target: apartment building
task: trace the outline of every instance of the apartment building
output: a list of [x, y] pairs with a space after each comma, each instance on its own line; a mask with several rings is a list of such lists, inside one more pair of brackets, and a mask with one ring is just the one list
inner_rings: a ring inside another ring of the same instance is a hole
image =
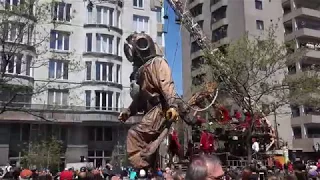
[[[151, 35], [160, 47], [161, 50], [165, 46], [162, 28], [164, 21], [162, 16], [163, 10], [160, 0], [98, 1], [93, 0], [79, 1], [66, 0], [52, 3], [52, 20], [56, 23], [42, 25], [44, 32], [49, 32], [50, 40], [41, 45], [38, 49], [48, 51], [40, 57], [31, 56], [27, 54], [22, 57], [27, 61], [21, 66], [14, 60], [15, 71], [10, 68], [5, 72], [21, 82], [32, 83], [35, 89], [45, 84], [44, 90], [31, 97], [15, 98], [8, 106], [8, 110], [0, 115], [0, 164], [4, 165], [8, 162], [13, 163], [19, 162], [30, 142], [37, 141], [53, 135], [64, 143], [65, 155], [61, 157], [62, 163], [80, 162], [81, 156], [98, 166], [104, 165], [110, 161], [112, 156], [119, 156], [120, 159], [125, 156], [125, 142], [127, 130], [139, 117], [133, 119], [126, 125], [119, 123], [117, 117], [122, 109], [128, 107], [131, 101], [129, 93], [129, 77], [133, 68], [124, 55], [123, 46], [125, 39], [131, 32], [144, 32]], [[36, 67], [30, 65], [31, 61], [39, 59], [43, 58], [46, 63], [42, 66]], [[27, 108], [29, 113], [11, 110], [10, 106]], [[13, 0], [6, 2], [13, 6], [18, 4], [19, 0]], [[13, 95], [9, 92], [3, 92], [2, 97]], [[74, 63], [78, 64], [79, 70], [72, 69]], [[24, 68], [24, 74], [16, 69]], [[57, 57], [66, 57], [61, 59]]]
[[[320, 2], [316, 0], [282, 0], [282, 5], [284, 14], [283, 17], [283, 22], [285, 30], [285, 34], [284, 37], [286, 41], [294, 40], [296, 43], [296, 48], [305, 47], [308, 49], [306, 56], [299, 62], [289, 67], [289, 73], [294, 74], [309, 70], [312, 66], [316, 67], [316, 70], [319, 70], [320, 48]], [[293, 131], [293, 147], [298, 148], [302, 148], [304, 152], [310, 152], [310, 154], [316, 154], [320, 149], [319, 143], [320, 143], [320, 115], [317, 109], [305, 106], [292, 106], [292, 115], [291, 124]]]
[[[195, 21], [201, 26], [208, 39], [211, 39], [212, 43], [217, 47], [226, 45], [242, 36], [247, 32], [253, 36], [263, 36], [264, 31], [273, 24], [278, 24], [279, 28], [276, 34], [280, 42], [285, 40], [284, 39], [282, 20], [283, 15], [282, 2], [277, 0], [212, 0], [208, 1], [202, 0], [188, 0], [186, 6], [193, 16]], [[195, 90], [192, 89], [192, 85], [201, 85], [204, 81], [205, 73], [199, 70], [200, 65], [204, 61], [200, 48], [187, 31], [183, 28], [182, 33], [183, 69], [183, 78], [184, 97], [189, 98]], [[288, 142], [289, 147], [292, 147], [292, 128], [287, 124], [290, 124], [290, 115], [282, 115], [277, 118], [278, 124], [279, 136]], [[274, 122], [273, 117], [268, 117], [269, 121]]]

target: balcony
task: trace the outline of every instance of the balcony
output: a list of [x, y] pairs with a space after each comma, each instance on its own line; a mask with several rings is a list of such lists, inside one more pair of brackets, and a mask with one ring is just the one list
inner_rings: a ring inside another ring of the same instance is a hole
[[227, 6], [228, 5], [228, 1], [230, 0], [211, 0], [211, 6], [210, 11], [213, 12], [220, 8], [222, 6]]
[[302, 148], [303, 150], [303, 152], [315, 152], [314, 147], [317, 143], [320, 143], [320, 138], [306, 138], [304, 139], [294, 139], [292, 144], [293, 146], [293, 148]]
[[304, 7], [314, 9], [319, 9], [320, 5], [320, 4], [319, 0], [294, 0], [295, 5], [297, 8]]
[[298, 17], [302, 18], [306, 18], [319, 19], [320, 21], [320, 11], [318, 10], [311, 9], [307, 8], [299, 8], [284, 15], [283, 21], [286, 22], [294, 18]]
[[[75, 123], [96, 122], [103, 121], [116, 123], [120, 121], [117, 118], [121, 109], [117, 108], [113, 108], [110, 110], [96, 110], [93, 106], [93, 108], [81, 106], [67, 106], [63, 107], [63, 106], [58, 107], [58, 106], [52, 107], [54, 106], [40, 104], [20, 103], [12, 103], [6, 106], [6, 111], [1, 114], [0, 120], [3, 121], [32, 121], [30, 122], [37, 121], [57, 122], [62, 123]], [[137, 115], [130, 118], [127, 122], [129, 124], [137, 123], [141, 120], [141, 116]], [[3, 102], [0, 106], [1, 110], [3, 106]]]
[[296, 38], [299, 39], [315, 39], [320, 40], [320, 28], [319, 30], [315, 29], [306, 28], [302, 28], [292, 32], [285, 35], [285, 41], [290, 41]]
[[187, 5], [189, 9], [191, 9], [198, 5], [198, 4], [202, 4], [206, 1], [204, 0], [196, 0], [198, 1], [194, 1], [190, 3]]
[[212, 23], [211, 28], [212, 29], [216, 29], [222, 26], [230, 24], [229, 23], [229, 22], [227, 18], [222, 18], [224, 19], [221, 19], [218, 21], [214, 23]]
[[320, 123], [320, 113], [319, 115], [313, 114], [309, 114], [307, 115], [306, 115], [295, 117], [291, 119], [291, 125], [294, 126], [299, 126], [305, 124], [316, 123]]

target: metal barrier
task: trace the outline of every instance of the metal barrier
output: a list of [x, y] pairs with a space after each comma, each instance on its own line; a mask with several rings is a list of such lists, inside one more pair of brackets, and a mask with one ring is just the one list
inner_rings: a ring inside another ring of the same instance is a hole
[[247, 166], [248, 166], [248, 164], [247, 160], [227, 160], [227, 166], [239, 167], [243, 168]]

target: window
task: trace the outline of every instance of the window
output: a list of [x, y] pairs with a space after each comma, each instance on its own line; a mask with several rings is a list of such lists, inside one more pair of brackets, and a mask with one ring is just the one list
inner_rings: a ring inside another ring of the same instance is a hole
[[31, 65], [32, 61], [32, 56], [28, 55], [26, 57], [26, 71], [25, 69], [26, 73], [27, 76], [32, 76], [31, 67], [32, 69]]
[[261, 20], [256, 20], [256, 28], [259, 30], [264, 30], [264, 22]]
[[93, 7], [91, 6], [87, 6], [87, 23], [89, 24], [93, 24]]
[[[110, 162], [112, 157], [112, 151], [108, 150], [89, 150], [88, 153], [88, 162], [92, 162], [94, 167], [100, 167], [104, 166]], [[111, 131], [109, 132], [108, 130], [107, 134], [112, 133], [112, 129], [110, 128]], [[89, 129], [89, 131], [95, 132], [93, 128], [93, 130]], [[88, 127], [91, 128], [93, 127]]]
[[162, 46], [163, 42], [162, 44], [163, 41], [162, 40], [162, 34], [163, 33], [159, 32], [157, 34], [157, 40], [156, 41], [159, 46]]
[[68, 62], [59, 60], [49, 60], [49, 78], [56, 79], [68, 79]]
[[86, 50], [87, 52], [91, 52], [92, 50], [92, 33], [87, 33], [86, 36]]
[[113, 36], [102, 34], [96, 34], [96, 50], [97, 52], [106, 53], [112, 54], [113, 52]]
[[[112, 141], [113, 137], [113, 129], [110, 127], [96, 127], [92, 126], [94, 127], [88, 127], [88, 132], [89, 130], [88, 137], [89, 135], [88, 139], [91, 141]], [[88, 154], [89, 158], [91, 156], [96, 156], [100, 157], [104, 156], [105, 155], [106, 157], [110, 157], [112, 153], [110, 152], [104, 151], [100, 151], [90, 152], [89, 150]], [[104, 155], [103, 154], [104, 152]]]
[[68, 51], [69, 49], [69, 39], [70, 33], [59, 31], [51, 30], [50, 39], [50, 48], [55, 50], [59, 50]]
[[149, 33], [149, 18], [144, 16], [133, 15], [133, 25], [134, 31], [138, 32], [142, 32]]
[[91, 106], [91, 91], [90, 90], [86, 90], [85, 92], [85, 96], [86, 102], [85, 101], [86, 105], [86, 109], [89, 110]]
[[226, 16], [227, 6], [222, 6], [222, 7], [213, 12], [211, 18], [211, 23], [213, 23], [217, 22], [222, 19], [226, 18]]
[[198, 57], [194, 59], [192, 59], [192, 65], [191, 66], [192, 70], [198, 69], [199, 68], [203, 65], [205, 61], [204, 57], [200, 56], [201, 57]]
[[6, 35], [6, 39], [11, 42], [18, 43], [22, 43], [24, 39], [24, 35], [27, 35], [26, 30], [26, 25], [22, 23], [16, 23], [13, 22], [9, 23], [5, 23], [3, 28], [7, 31], [7, 34], [3, 34]]
[[255, 0], [255, 5], [256, 9], [262, 10], [263, 9], [262, 2], [261, 0]]
[[96, 110], [112, 110], [113, 102], [113, 92], [109, 91], [95, 91], [95, 104]]
[[197, 22], [201, 29], [203, 29], [203, 26], [204, 20], [199, 21]]
[[71, 18], [71, 4], [66, 3], [62, 2], [54, 2], [52, 6], [52, 16], [53, 20], [64, 21], [70, 22]]
[[111, 26], [114, 26], [113, 18], [114, 10], [115, 9], [107, 7], [101, 6], [96, 6], [97, 14], [96, 23], [99, 24], [103, 24]]
[[22, 59], [23, 55], [21, 54], [16, 55], [8, 54], [2, 54], [1, 56], [1, 60], [2, 72], [4, 72], [12, 74], [21, 74], [22, 67]]
[[117, 55], [120, 56], [121, 56], [121, 43], [120, 45], [121, 39], [119, 38], [117, 38]]
[[217, 29], [212, 32], [212, 41], [215, 42], [216, 42], [226, 37], [227, 37], [228, 25], [224, 25]]
[[116, 67], [116, 83], [120, 83], [121, 71], [121, 65], [117, 64]]
[[191, 13], [193, 17], [195, 17], [201, 14], [202, 14], [202, 8], [203, 4], [202, 3], [197, 5], [196, 6], [191, 9], [190, 8], [190, 13]]
[[120, 94], [118, 91], [116, 94], [116, 108], [115, 106], [117, 112], [118, 111], [120, 110]]
[[197, 52], [197, 51], [201, 50], [201, 48], [196, 41], [195, 41], [191, 43], [191, 53]]
[[26, 14], [32, 15], [33, 13], [34, 6], [33, 8], [34, 3], [28, 3], [28, 6], [20, 6], [25, 4], [25, 0], [4, 0], [0, 2], [5, 2], [5, 7], [3, 7], [7, 10], [20, 10], [16, 8], [19, 6], [20, 8], [21, 13]]
[[48, 90], [48, 104], [50, 105], [67, 106], [68, 106], [68, 100], [69, 92], [66, 90], [59, 90], [52, 89]]
[[[19, 3], [19, 0], [5, 0], [5, 9], [9, 10], [13, 10], [14, 6], [17, 7]], [[2, 2], [4, 2], [3, 0]]]
[[162, 17], [163, 19], [162, 13], [162, 9], [161, 8], [157, 8], [157, 21], [158, 23], [162, 23]]
[[96, 62], [96, 80], [99, 81], [107, 81], [112, 82], [113, 76], [112, 78], [113, 72], [112, 74], [113, 68], [113, 64], [104, 62]]
[[91, 80], [91, 74], [92, 62], [86, 62], [86, 80]]
[[117, 27], [120, 28], [121, 28], [121, 11], [117, 10]]
[[137, 8], [143, 8], [143, 4], [144, 6], [143, 1], [145, 0], [133, 0], [133, 6]]
[[198, 75], [192, 78], [192, 84], [196, 86], [198, 86], [204, 83], [205, 74], [202, 74]]
[[216, 4], [217, 3], [221, 1], [222, 0], [211, 0], [210, 3], [211, 6]]
[[292, 127], [293, 134], [295, 139], [301, 139], [302, 138], [302, 134], [301, 127]]

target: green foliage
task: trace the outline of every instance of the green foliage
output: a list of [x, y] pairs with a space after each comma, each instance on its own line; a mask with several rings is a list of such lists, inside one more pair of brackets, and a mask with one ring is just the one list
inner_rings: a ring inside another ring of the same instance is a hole
[[51, 139], [46, 141], [44, 141], [34, 142], [29, 144], [29, 149], [25, 152], [25, 156], [23, 156], [23, 164], [24, 166], [29, 168], [36, 167], [39, 169], [46, 168], [57, 168], [59, 165], [61, 161], [60, 159], [63, 154], [62, 151], [62, 142], [59, 141], [54, 138]]
[[308, 73], [308, 76], [300, 72], [299, 77], [292, 78], [288, 71], [288, 66], [300, 61], [304, 56], [306, 52], [305, 48], [294, 49], [294, 43], [283, 43], [276, 38], [277, 26], [272, 26], [264, 37], [254, 37], [248, 34], [226, 47], [224, 52], [218, 50], [213, 54], [206, 54], [208, 60], [205, 66], [209, 68], [209, 74], [211, 79], [219, 80], [220, 84], [220, 90], [223, 94], [227, 94], [231, 98], [239, 105], [249, 112], [253, 113], [256, 109], [256, 105], [272, 104], [277, 108], [286, 104], [290, 103], [293, 96], [292, 90], [296, 88], [295, 96], [299, 96], [306, 92], [314, 92], [320, 83], [317, 73]]

